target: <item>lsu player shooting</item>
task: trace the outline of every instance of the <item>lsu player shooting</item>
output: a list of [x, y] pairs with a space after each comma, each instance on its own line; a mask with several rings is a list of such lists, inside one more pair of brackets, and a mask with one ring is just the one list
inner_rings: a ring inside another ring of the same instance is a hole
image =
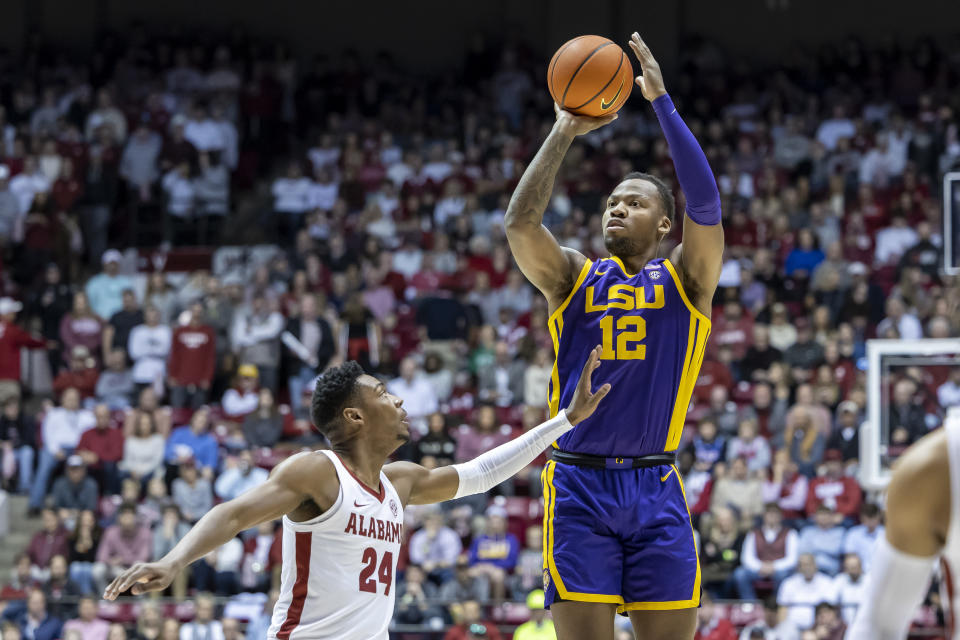
[[544, 547], [546, 604], [551, 607], [559, 640], [612, 637], [615, 612], [629, 614], [637, 639], [692, 639], [700, 597], [700, 570], [692, 526], [674, 459], [710, 329], [711, 302], [720, 276], [724, 240], [718, 188], [706, 157], [667, 94], [658, 63], [636, 32], [629, 45], [641, 63], [642, 75], [635, 81], [653, 107], [669, 146], [686, 203], [682, 242], [667, 259], [658, 257], [660, 244], [673, 228], [675, 204], [669, 187], [647, 173], [628, 173], [609, 195], [602, 219], [604, 244], [612, 257], [594, 261], [575, 250], [561, 246], [542, 222], [559, 167], [574, 138], [612, 122], [615, 116], [594, 118], [574, 115], [558, 108], [554, 127], [523, 175], [505, 213], [505, 227], [511, 250], [524, 275], [547, 297], [556, 361], [548, 390], [551, 416], [572, 396], [580, 370], [595, 344], [602, 343], [605, 365], [599, 377], [613, 386], [606, 403], [588, 420], [591, 428], [573, 431], [559, 438], [543, 476], [545, 508]]

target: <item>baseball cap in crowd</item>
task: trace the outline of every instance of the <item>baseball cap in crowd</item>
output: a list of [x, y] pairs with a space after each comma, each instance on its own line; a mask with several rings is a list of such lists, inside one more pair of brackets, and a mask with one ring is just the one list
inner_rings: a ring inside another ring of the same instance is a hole
[[539, 609], [543, 609], [545, 605], [545, 595], [543, 590], [538, 589], [530, 592], [527, 597], [526, 602], [527, 608], [532, 610]]
[[848, 270], [849, 275], [858, 276], [866, 275], [868, 272], [867, 266], [860, 262], [854, 262], [849, 265]]
[[859, 411], [859, 407], [856, 402], [851, 400], [847, 400], [842, 402], [838, 405], [838, 412], [841, 413], [847, 412], [858, 413]]
[[90, 357], [90, 351], [88, 347], [81, 345], [77, 345], [72, 348], [71, 353], [71, 358], [78, 359], [86, 359]]
[[507, 517], [507, 512], [505, 508], [501, 506], [497, 505], [491, 505], [486, 511], [485, 513], [487, 517], [500, 517], [506, 519]]
[[250, 364], [242, 364], [238, 369], [238, 374], [240, 377], [257, 378], [259, 374], [258, 369], [256, 365]]
[[72, 455], [67, 458], [66, 465], [68, 468], [73, 467], [86, 467], [84, 460], [81, 456], [77, 455]]
[[4, 180], [8, 178], [9, 178], [10, 172], [9, 168], [5, 165], [0, 165], [0, 180]]
[[0, 315], [4, 315], [21, 311], [23, 307], [22, 303], [9, 297], [0, 297]]
[[111, 262], [119, 263], [122, 259], [122, 254], [118, 250], [114, 249], [109, 249], [103, 253], [101, 260], [102, 264], [106, 265]]
[[834, 461], [843, 462], [843, 456], [841, 451], [837, 449], [828, 449], [824, 454], [824, 461], [831, 462], [829, 461]]

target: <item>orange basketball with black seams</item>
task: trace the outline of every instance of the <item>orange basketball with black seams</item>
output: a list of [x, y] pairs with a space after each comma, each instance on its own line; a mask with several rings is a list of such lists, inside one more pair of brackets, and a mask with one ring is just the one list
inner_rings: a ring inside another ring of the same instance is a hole
[[555, 102], [565, 109], [576, 114], [596, 117], [616, 113], [629, 97], [633, 84], [633, 70], [626, 52], [618, 45], [605, 37], [593, 35], [585, 35], [570, 40], [558, 49], [552, 58], [548, 70], [548, 88]]

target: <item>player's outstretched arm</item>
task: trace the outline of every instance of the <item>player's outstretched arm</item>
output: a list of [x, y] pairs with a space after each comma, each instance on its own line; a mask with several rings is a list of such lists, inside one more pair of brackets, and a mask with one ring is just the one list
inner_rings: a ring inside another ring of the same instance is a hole
[[547, 447], [560, 436], [591, 415], [610, 389], [610, 384], [604, 384], [596, 392], [592, 392], [591, 375], [600, 365], [601, 346], [596, 346], [583, 369], [570, 406], [553, 418], [513, 440], [491, 450], [468, 462], [429, 470], [412, 463], [400, 462], [387, 465], [384, 470], [402, 496], [407, 496], [405, 504], [426, 504], [440, 502], [487, 491], [515, 474], [527, 466]]
[[335, 497], [337, 489], [335, 469], [326, 457], [307, 453], [293, 457], [275, 468], [266, 482], [234, 499], [217, 505], [201, 518], [186, 535], [164, 558], [152, 563], [139, 563], [129, 568], [110, 583], [103, 594], [104, 599], [112, 600], [129, 589], [135, 595], [165, 589], [182, 569], [230, 540], [242, 531], [264, 522], [276, 519], [300, 506], [306, 499], [313, 499], [321, 504], [330, 501], [320, 497], [312, 488], [331, 489]]
[[846, 640], [904, 640], [910, 624], [928, 589], [932, 572], [945, 540], [950, 516], [950, 491], [943, 488], [951, 485], [945, 430], [941, 429], [922, 438], [897, 461], [887, 492], [886, 533], [876, 544], [867, 581], [864, 599]]
[[543, 215], [551, 197], [556, 176], [565, 155], [575, 137], [589, 132], [614, 120], [616, 115], [595, 118], [574, 115], [560, 108], [555, 103], [556, 121], [550, 133], [525, 171], [511, 197], [504, 219], [506, 235], [513, 254], [522, 272], [547, 298], [552, 308], [560, 304], [572, 288], [574, 281], [586, 258], [577, 251], [562, 247], [542, 223]]
[[634, 33], [629, 44], [640, 63], [642, 75], [635, 79], [644, 97], [651, 102], [671, 151], [678, 180], [686, 198], [686, 212], [683, 223], [683, 241], [672, 258], [680, 269], [684, 286], [693, 304], [709, 316], [712, 297], [718, 283], [721, 269], [724, 240], [719, 193], [713, 173], [699, 144], [678, 113], [666, 91], [660, 67], [649, 48], [638, 34]]

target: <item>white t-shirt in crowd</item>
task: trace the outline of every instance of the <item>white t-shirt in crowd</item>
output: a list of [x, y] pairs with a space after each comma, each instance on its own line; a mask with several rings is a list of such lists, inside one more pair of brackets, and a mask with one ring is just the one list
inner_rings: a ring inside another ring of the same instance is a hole
[[220, 124], [209, 118], [202, 120], [189, 120], [184, 127], [184, 137], [199, 151], [221, 150], [225, 148], [226, 144]]
[[143, 324], [133, 328], [128, 339], [128, 353], [134, 364], [132, 371], [132, 376], [135, 383], [142, 384], [153, 384], [156, 380], [165, 378], [166, 363], [171, 347], [172, 332], [168, 325], [158, 325], [153, 327]]
[[309, 209], [319, 209], [328, 211], [332, 209], [339, 195], [339, 184], [336, 182], [323, 183], [315, 182], [311, 182], [307, 194], [307, 201]]
[[865, 594], [866, 576], [862, 575], [855, 583], [847, 573], [841, 573], [834, 578], [835, 599], [834, 603], [840, 607], [842, 616], [845, 622], [848, 626], [852, 624], [857, 610], [863, 601]]
[[287, 178], [279, 178], [273, 182], [272, 191], [275, 199], [274, 204], [275, 211], [286, 213], [303, 213], [311, 209], [309, 199], [312, 181], [305, 177], [295, 179]]
[[786, 618], [801, 629], [808, 629], [813, 626], [815, 619], [815, 606], [823, 601], [832, 602], [836, 601], [834, 582], [825, 574], [817, 572], [809, 582], [799, 572], [782, 581], [777, 596], [777, 604], [788, 609]]
[[179, 217], [186, 217], [191, 213], [193, 208], [195, 195], [195, 187], [191, 180], [180, 175], [177, 170], [170, 170], [163, 179], [162, 184], [165, 191], [168, 197], [168, 212]]

